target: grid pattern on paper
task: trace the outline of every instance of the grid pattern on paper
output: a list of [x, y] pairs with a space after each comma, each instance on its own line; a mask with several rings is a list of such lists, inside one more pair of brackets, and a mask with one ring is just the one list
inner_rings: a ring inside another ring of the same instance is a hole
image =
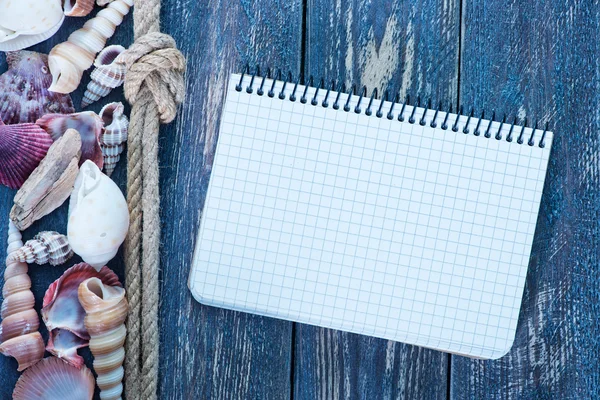
[[[545, 148], [430, 127], [310, 105], [315, 88], [307, 88], [308, 105], [277, 98], [282, 84], [276, 81], [274, 98], [234, 91], [240, 75], [231, 75], [213, 168], [196, 248], [190, 283], [191, 292], [203, 303], [395, 340], [451, 352], [486, 358], [499, 357], [509, 349], [514, 336], [552, 138], [548, 132]], [[349, 104], [356, 104], [359, 98], [352, 96]], [[424, 110], [416, 109], [417, 122]], [[502, 128], [503, 138], [508, 134], [508, 126]], [[249, 78], [244, 78], [243, 89], [249, 84]], [[297, 98], [305, 90], [299, 86]], [[348, 97], [341, 94], [341, 105]]]

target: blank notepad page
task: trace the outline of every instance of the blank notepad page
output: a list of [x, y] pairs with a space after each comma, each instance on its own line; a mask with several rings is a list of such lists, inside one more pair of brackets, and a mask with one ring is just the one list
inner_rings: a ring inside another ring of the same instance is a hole
[[[496, 358], [508, 352], [514, 337], [553, 133], [450, 114], [373, 100], [368, 112], [369, 97], [352, 96], [319, 90], [298, 85], [290, 101], [294, 84], [245, 76], [237, 92], [240, 75], [230, 76], [217, 148], [199, 232], [189, 286], [197, 300], [206, 304], [379, 337], [475, 357]], [[256, 93], [261, 81], [264, 86], [263, 96]], [[332, 108], [337, 97], [339, 109]], [[272, 87], [273, 97], [266, 95]]]

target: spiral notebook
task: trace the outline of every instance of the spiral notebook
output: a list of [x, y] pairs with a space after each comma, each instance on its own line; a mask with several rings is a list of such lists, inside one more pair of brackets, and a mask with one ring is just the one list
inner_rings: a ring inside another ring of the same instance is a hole
[[196, 245], [189, 287], [196, 300], [205, 304], [378, 337], [479, 358], [497, 358], [509, 351], [514, 337], [553, 136], [552, 132], [464, 115], [377, 99], [377, 95], [354, 94], [323, 87], [311, 87], [263, 77], [233, 74], [229, 80], [214, 162]]

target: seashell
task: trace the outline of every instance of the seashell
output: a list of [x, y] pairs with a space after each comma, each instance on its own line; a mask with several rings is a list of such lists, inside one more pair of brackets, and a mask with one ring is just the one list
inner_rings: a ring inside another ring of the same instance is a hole
[[34, 170], [16, 194], [14, 200], [14, 205], [10, 213], [10, 218], [19, 229], [23, 230], [28, 228], [35, 221], [48, 214], [61, 205], [70, 195], [77, 174], [81, 148], [81, 140], [77, 131], [71, 129], [66, 132], [64, 136], [52, 144], [45, 158], [41, 161], [39, 166]]
[[94, 0], [64, 0], [63, 4], [64, 14], [67, 16], [76, 17], [80, 17], [87, 16], [91, 12], [94, 7]]
[[19, 364], [18, 371], [22, 371], [42, 359], [44, 355], [44, 343], [42, 337], [38, 331], [39, 319], [34, 307], [35, 300], [31, 289], [31, 281], [28, 275], [28, 267], [26, 263], [10, 260], [10, 254], [23, 246], [21, 233], [12, 222], [9, 222], [8, 235], [8, 240], [6, 268], [4, 273], [3, 302], [1, 308], [2, 322], [0, 326], [0, 353], [14, 357]]
[[79, 302], [77, 292], [80, 284], [87, 279], [94, 277], [111, 286], [120, 286], [119, 279], [109, 268], [105, 267], [98, 271], [86, 263], [80, 263], [70, 268], [57, 280], [50, 285], [43, 298], [42, 318], [50, 334], [46, 349], [51, 353], [67, 361], [75, 366], [83, 366], [83, 360], [77, 353], [77, 349], [88, 345], [89, 335], [84, 323], [84, 317], [85, 313]]
[[98, 269], [103, 266], [115, 256], [128, 231], [129, 223], [129, 215], [126, 201], [119, 187], [109, 178], [101, 172], [95, 164], [87, 160], [81, 167], [74, 186], [70, 201], [67, 234], [71, 246], [74, 252], [80, 256], [86, 262]]
[[65, 115], [59, 114], [48, 114], [37, 120], [36, 124], [49, 133], [53, 140], [56, 140], [64, 134], [67, 129], [74, 129], [78, 131], [81, 137], [82, 146], [81, 147], [81, 154], [80, 165], [86, 160], [91, 160], [98, 165], [99, 169], [103, 167], [103, 157], [101, 148], [99, 142], [99, 137], [102, 132], [103, 124], [102, 120], [96, 113], [89, 111]]
[[13, 393], [13, 400], [55, 400], [59, 399], [68, 400], [90, 400], [93, 398], [95, 386], [93, 373], [86, 367], [76, 368], [55, 357], [50, 357], [42, 360], [25, 372], [18, 380]]
[[94, 63], [95, 68], [91, 74], [91, 79], [84, 94], [81, 106], [84, 108], [93, 103], [106, 96], [115, 88], [121, 86], [124, 82], [126, 71], [126, 66], [122, 63], [116, 63], [115, 59], [126, 50], [123, 46], [117, 45], [111, 45], [103, 49], [98, 55]]
[[124, 107], [122, 103], [118, 102], [116, 103], [109, 103], [102, 108], [100, 115], [104, 123], [104, 128], [103, 132], [100, 136], [100, 144], [104, 159], [104, 167], [106, 175], [110, 177], [116, 166], [124, 149], [124, 144], [127, 140], [128, 136], [129, 119], [124, 115]]
[[103, 7], [112, 2], [116, 0], [97, 0], [96, 3], [98, 6]]
[[49, 53], [49, 67], [53, 77], [53, 82], [50, 88], [51, 91], [62, 93], [70, 93], [76, 89], [81, 80], [83, 72], [91, 66], [97, 53], [105, 47], [107, 39], [113, 35], [116, 27], [122, 23], [124, 17], [133, 5], [133, 0], [116, 0], [100, 11], [95, 18], [88, 20], [82, 28], [72, 33], [66, 42], [58, 44]]
[[4, 0], [0, 0], [0, 51], [11, 51], [18, 50], [32, 46], [47, 39], [56, 33], [62, 24], [64, 16], [61, 6], [60, 0], [22, 0], [16, 1]]
[[20, 188], [26, 180], [46, 155], [52, 143], [51, 137], [42, 129], [36, 125], [31, 123], [12, 125], [4, 125], [0, 120], [0, 183], [14, 189]]
[[67, 237], [54, 231], [44, 231], [37, 234], [33, 239], [26, 242], [24, 246], [14, 252], [10, 255], [9, 259], [27, 263], [29, 264], [34, 263], [41, 265], [48, 263], [54, 266], [62, 264], [69, 260], [73, 256], [73, 252], [68, 242]]
[[57, 113], [62, 114], [75, 112], [71, 96], [48, 91], [52, 81], [52, 76], [49, 71], [47, 55], [30, 51], [7, 52], [6, 58], [8, 65], [8, 70], [0, 76], [0, 119], [7, 125], [22, 123], [33, 123], [42, 116], [49, 113]]
[[125, 355], [124, 343], [126, 338], [126, 328], [124, 324], [129, 309], [124, 289], [119, 286], [108, 286], [97, 278], [91, 278], [81, 283], [78, 290], [79, 300], [86, 314], [84, 321], [90, 336], [89, 346], [94, 357], [93, 366], [97, 376], [97, 383], [101, 391], [100, 398], [108, 400], [113, 400], [121, 399], [123, 389], [122, 382], [124, 371], [122, 366]]

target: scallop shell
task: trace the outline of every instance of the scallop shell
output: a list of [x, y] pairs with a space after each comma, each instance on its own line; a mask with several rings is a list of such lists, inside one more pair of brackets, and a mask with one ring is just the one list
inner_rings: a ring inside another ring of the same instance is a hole
[[106, 175], [110, 177], [116, 166], [124, 149], [124, 144], [127, 140], [128, 136], [129, 119], [124, 115], [124, 107], [122, 103], [109, 103], [102, 108], [100, 115], [104, 123], [104, 130], [100, 137], [100, 144], [104, 159], [104, 167]]
[[0, 76], [0, 119], [7, 125], [22, 123], [32, 123], [45, 114], [54, 113], [62, 114], [75, 112], [70, 95], [55, 93], [48, 90], [52, 82], [52, 76], [48, 69], [48, 55], [30, 51], [8, 52], [6, 56], [8, 66], [8, 70]]
[[12, 222], [9, 222], [7, 248], [8, 255], [4, 275], [4, 284], [2, 294], [4, 300], [1, 307], [2, 324], [0, 326], [0, 353], [14, 357], [19, 365], [17, 370], [22, 371], [42, 359], [44, 355], [44, 343], [42, 337], [38, 331], [39, 319], [34, 307], [35, 300], [31, 289], [31, 281], [28, 275], [28, 268], [27, 264], [9, 259], [11, 254], [23, 245], [21, 234]]
[[60, 28], [64, 19], [64, 15], [61, 5], [60, 0], [0, 0], [0, 51], [12, 51], [21, 49], [32, 46], [49, 38]]
[[125, 355], [124, 343], [126, 338], [126, 328], [124, 324], [129, 309], [124, 289], [118, 285], [113, 287], [103, 284], [99, 278], [90, 278], [79, 285], [79, 300], [86, 313], [85, 320], [85, 325], [90, 335], [89, 347], [94, 357], [93, 366], [98, 377], [97, 383], [101, 391], [100, 395], [103, 400], [115, 400], [120, 399], [123, 391], [122, 381], [124, 373], [123, 362]]
[[69, 260], [73, 256], [73, 252], [68, 242], [67, 237], [54, 231], [45, 231], [37, 234], [33, 239], [26, 242], [24, 246], [11, 254], [9, 259], [29, 263], [35, 263], [41, 265], [48, 263], [54, 266], [62, 264]]
[[59, 114], [48, 114], [37, 120], [36, 124], [49, 133], [53, 140], [56, 140], [64, 134], [67, 129], [74, 129], [78, 131], [81, 137], [82, 144], [81, 151], [80, 166], [86, 160], [91, 160], [98, 165], [99, 169], [103, 167], [103, 156], [99, 141], [100, 134], [102, 133], [103, 123], [102, 119], [95, 113], [90, 111], [65, 115]]
[[53, 82], [50, 88], [51, 91], [62, 93], [72, 93], [80, 83], [83, 72], [91, 66], [97, 53], [105, 47], [107, 39], [113, 35], [117, 26], [122, 23], [124, 16], [128, 14], [130, 9], [133, 5], [133, 0], [116, 0], [103, 9], [99, 11], [95, 18], [88, 20], [82, 28], [72, 33], [66, 42], [58, 44], [49, 52], [49, 65], [53, 78]]
[[45, 131], [34, 124], [30, 124], [4, 125], [0, 120], [0, 183], [14, 189], [20, 188], [26, 180], [44, 158], [52, 144], [52, 139]]
[[[42, 318], [50, 334], [47, 350], [51, 353], [63, 358], [77, 367], [84, 362], [77, 354], [76, 349], [87, 346], [89, 335], [84, 325], [84, 311], [79, 302], [77, 291], [80, 284], [87, 279], [94, 277], [99, 278], [108, 285], [115, 286], [120, 286], [118, 278], [109, 268], [103, 267], [99, 272], [86, 263], [80, 263], [70, 268], [57, 280], [50, 285], [43, 298]], [[63, 334], [64, 330], [83, 340], [76, 340]], [[68, 348], [68, 342], [72, 347]]]
[[63, 4], [64, 14], [67, 16], [76, 17], [80, 17], [87, 16], [91, 12], [94, 7], [94, 0], [64, 0]]
[[126, 237], [129, 225], [129, 215], [126, 201], [120, 189], [112, 180], [102, 173], [94, 163], [86, 161], [81, 167], [74, 186], [70, 201], [67, 235], [74, 252], [80, 256], [86, 262], [98, 269], [103, 266], [115, 256], [121, 244]]
[[83, 366], [79, 369], [74, 367], [55, 357], [50, 357], [42, 360], [28, 370], [19, 378], [13, 393], [13, 400], [92, 400], [95, 387], [93, 374], [87, 367]]
[[126, 68], [125, 64], [115, 62], [115, 59], [126, 50], [123, 46], [117, 45], [111, 45], [103, 49], [96, 58], [94, 65], [95, 69], [91, 72], [91, 79], [84, 94], [81, 106], [84, 108], [93, 103], [106, 96], [115, 88], [121, 86], [124, 82], [126, 72]]

